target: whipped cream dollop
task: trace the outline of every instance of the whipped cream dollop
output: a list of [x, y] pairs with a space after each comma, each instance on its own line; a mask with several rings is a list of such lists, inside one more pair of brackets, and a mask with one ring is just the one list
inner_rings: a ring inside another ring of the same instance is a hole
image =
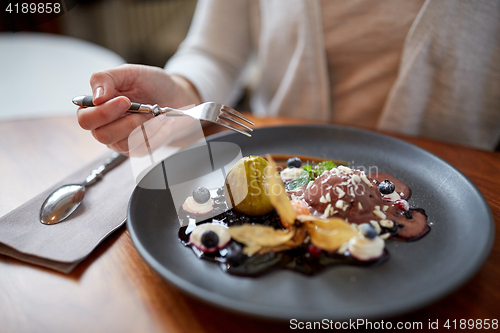
[[211, 198], [205, 203], [201, 204], [196, 202], [192, 196], [189, 196], [185, 201], [182, 207], [186, 212], [197, 215], [205, 215], [212, 211], [213, 209], [213, 201]]
[[349, 240], [347, 248], [352, 256], [359, 260], [365, 261], [372, 260], [378, 258], [382, 255], [384, 250], [385, 244], [384, 240], [379, 237], [378, 236], [372, 239], [367, 238], [362, 235], [356, 235]]
[[295, 179], [299, 177], [305, 170], [301, 168], [296, 168], [294, 167], [290, 168], [286, 167], [288, 168], [283, 169], [280, 174], [283, 181], [290, 181]]

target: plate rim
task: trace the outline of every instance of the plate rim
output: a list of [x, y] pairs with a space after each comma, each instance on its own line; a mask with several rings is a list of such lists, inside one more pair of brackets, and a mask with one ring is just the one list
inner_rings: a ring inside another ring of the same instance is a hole
[[[465, 174], [456, 167], [442, 158], [418, 146], [395, 137], [377, 132], [348, 126], [324, 124], [269, 126], [260, 127], [254, 130], [290, 129], [321, 128], [329, 130], [347, 130], [384, 138], [418, 150], [431, 158], [436, 159], [459, 174], [474, 190], [479, 196], [486, 210], [489, 228], [487, 240], [483, 245], [479, 261], [475, 261], [470, 270], [459, 279], [443, 288], [440, 292], [436, 293], [431, 297], [403, 306], [399, 306], [391, 311], [372, 311], [371, 315], [362, 315], [367, 319], [378, 319], [398, 316], [418, 310], [435, 302], [449, 295], [467, 283], [479, 270], [484, 264], [491, 253], [495, 237], [495, 221], [489, 204], [481, 191]], [[263, 311], [259, 311], [251, 304], [211, 292], [184, 280], [173, 272], [165, 267], [146, 250], [138, 238], [130, 220], [132, 202], [139, 188], [137, 184], [131, 195], [127, 209], [127, 220], [126, 225], [134, 245], [147, 264], [151, 266], [163, 279], [177, 287], [183, 292], [205, 303], [233, 312], [265, 319], [288, 321], [293, 317], [281, 312], [269, 312], [267, 308]], [[238, 134], [230, 131], [225, 131], [205, 137], [207, 142]], [[299, 320], [322, 320], [317, 317], [305, 316], [293, 316]]]

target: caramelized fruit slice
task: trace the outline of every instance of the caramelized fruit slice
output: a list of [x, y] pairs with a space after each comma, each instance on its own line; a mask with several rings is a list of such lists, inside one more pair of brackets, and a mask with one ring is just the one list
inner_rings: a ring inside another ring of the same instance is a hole
[[268, 183], [269, 187], [269, 199], [272, 205], [276, 210], [280, 216], [282, 223], [285, 228], [290, 228], [294, 223], [297, 215], [286, 193], [285, 186], [281, 178], [278, 173], [275, 162], [269, 154], [265, 156], [268, 162], [268, 166], [265, 170]]
[[311, 241], [311, 243], [321, 249], [328, 251], [335, 251], [343, 244], [348, 241], [358, 233], [351, 228], [350, 224], [339, 218], [324, 219], [308, 215], [300, 215], [296, 217], [299, 221], [303, 222], [309, 233]]

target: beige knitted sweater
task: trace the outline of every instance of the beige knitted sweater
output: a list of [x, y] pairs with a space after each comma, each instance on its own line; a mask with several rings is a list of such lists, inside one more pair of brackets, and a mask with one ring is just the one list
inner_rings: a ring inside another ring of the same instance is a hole
[[[250, 58], [257, 63], [256, 85], [251, 98], [252, 111], [258, 115], [278, 115], [331, 121], [330, 90], [322, 27], [320, 0], [199, 0], [189, 34], [175, 55], [166, 65], [166, 71], [184, 76], [194, 83], [204, 100], [231, 103], [237, 99], [245, 82], [242, 75]], [[463, 1], [459, 0], [426, 0], [406, 37], [397, 79], [392, 87], [376, 127], [378, 129], [428, 137], [489, 150], [494, 149], [500, 140], [500, 2], [488, 0]]]

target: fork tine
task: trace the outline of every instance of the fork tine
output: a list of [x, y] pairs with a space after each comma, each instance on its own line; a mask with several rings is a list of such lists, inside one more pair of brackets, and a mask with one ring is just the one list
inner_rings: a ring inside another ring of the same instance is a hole
[[245, 117], [239, 112], [227, 106], [223, 105], [222, 104], [221, 110], [238, 118], [252, 125], [256, 125], [254, 123]]
[[232, 126], [225, 124], [221, 122], [213, 121], [213, 122], [217, 124], [225, 127], [231, 130], [235, 131], [248, 137], [252, 137], [250, 136], [252, 135], [242, 130], [240, 130]]
[[250, 131], [253, 131], [253, 129], [242, 123], [230, 117], [228, 117], [224, 115], [219, 115], [219, 118], [225, 119], [225, 120], [234, 122], [235, 123], [246, 129]]

